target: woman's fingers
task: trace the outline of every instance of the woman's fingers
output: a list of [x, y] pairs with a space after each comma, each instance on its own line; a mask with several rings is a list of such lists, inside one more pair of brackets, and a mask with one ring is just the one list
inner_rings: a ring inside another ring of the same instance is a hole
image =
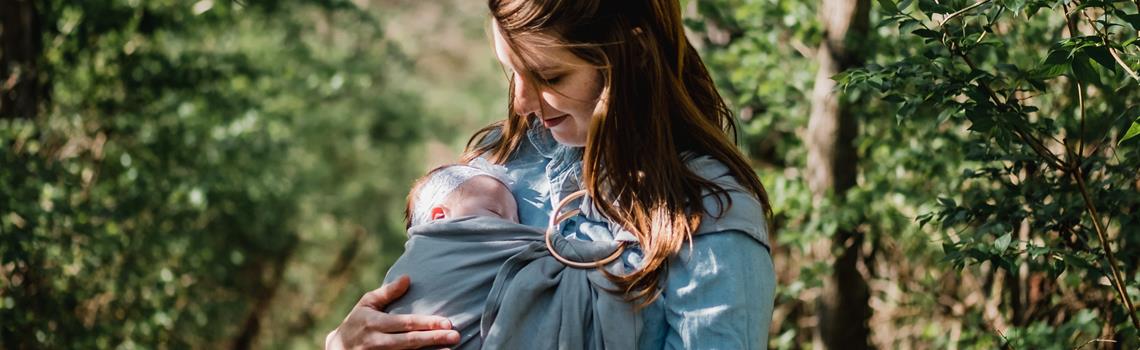
[[370, 330], [386, 333], [400, 333], [416, 331], [449, 330], [452, 328], [452, 324], [447, 318], [435, 316], [419, 315], [406, 315], [382, 314], [370, 320], [368, 326]]
[[367, 306], [379, 310], [405, 294], [410, 284], [410, 278], [405, 275], [398, 278], [397, 280], [382, 286], [365, 294], [358, 302], [358, 306]]
[[444, 346], [457, 344], [460, 339], [459, 332], [452, 330], [433, 330], [431, 331], [422, 331], [393, 334], [376, 334], [372, 344], [377, 349], [415, 349], [432, 346]]
[[422, 315], [394, 315], [383, 312], [384, 307], [403, 296], [409, 288], [410, 280], [407, 276], [402, 276], [396, 280], [364, 295], [339, 327], [326, 337], [326, 349], [352, 348], [375, 349], [414, 349], [431, 346], [446, 346], [458, 343], [460, 338], [457, 331], [451, 330], [452, 324], [445, 317]]

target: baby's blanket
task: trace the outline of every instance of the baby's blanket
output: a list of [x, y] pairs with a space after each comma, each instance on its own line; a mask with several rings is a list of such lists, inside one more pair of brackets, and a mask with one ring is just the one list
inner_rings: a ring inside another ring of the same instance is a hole
[[[488, 217], [467, 217], [414, 227], [410, 230], [405, 252], [388, 271], [385, 282], [390, 282], [403, 274], [410, 275], [412, 283], [408, 293], [387, 307], [386, 312], [401, 314], [428, 314], [448, 317], [462, 336], [457, 349], [578, 349], [631, 349], [635, 347], [640, 328], [640, 320], [630, 304], [623, 301], [621, 296], [608, 292], [616, 287], [596, 269], [576, 269], [565, 266], [550, 255], [543, 240], [543, 233], [535, 228]], [[571, 240], [553, 234], [552, 244], [562, 256], [575, 261], [595, 261], [613, 253], [620, 243]]]

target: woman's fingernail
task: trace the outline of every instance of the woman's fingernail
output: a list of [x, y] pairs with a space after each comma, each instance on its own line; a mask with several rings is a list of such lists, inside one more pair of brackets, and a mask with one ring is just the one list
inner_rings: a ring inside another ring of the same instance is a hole
[[458, 332], [450, 332], [446, 337], [447, 342], [456, 343], [459, 341], [460, 336]]
[[445, 319], [446, 320], [443, 320], [439, 321], [439, 327], [443, 329], [448, 329], [452, 328], [451, 323], [450, 321]]

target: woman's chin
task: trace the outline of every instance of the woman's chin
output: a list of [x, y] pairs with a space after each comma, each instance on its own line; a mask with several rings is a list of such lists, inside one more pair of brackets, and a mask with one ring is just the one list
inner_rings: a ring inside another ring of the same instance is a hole
[[551, 129], [551, 134], [556, 141], [560, 144], [567, 146], [574, 147], [583, 147], [586, 142], [586, 137], [583, 135], [567, 135], [567, 133], [559, 132], [555, 129]]

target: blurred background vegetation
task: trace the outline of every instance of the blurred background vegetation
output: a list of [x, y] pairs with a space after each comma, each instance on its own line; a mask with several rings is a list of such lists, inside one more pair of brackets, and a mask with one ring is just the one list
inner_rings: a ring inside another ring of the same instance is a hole
[[[432, 165], [454, 160], [472, 131], [505, 115], [505, 78], [489, 47], [485, 3], [471, 0], [94, 0], [0, 0], [0, 348], [314, 348], [363, 292], [376, 287], [403, 244], [401, 206], [410, 180]], [[1124, 0], [683, 0], [689, 32], [744, 126], [739, 141], [771, 193], [778, 231], [773, 234], [779, 289], [771, 330], [772, 348], [1137, 348], [1140, 344], [1133, 300], [1140, 300], [1140, 137], [1140, 76], [1140, 1]]]

